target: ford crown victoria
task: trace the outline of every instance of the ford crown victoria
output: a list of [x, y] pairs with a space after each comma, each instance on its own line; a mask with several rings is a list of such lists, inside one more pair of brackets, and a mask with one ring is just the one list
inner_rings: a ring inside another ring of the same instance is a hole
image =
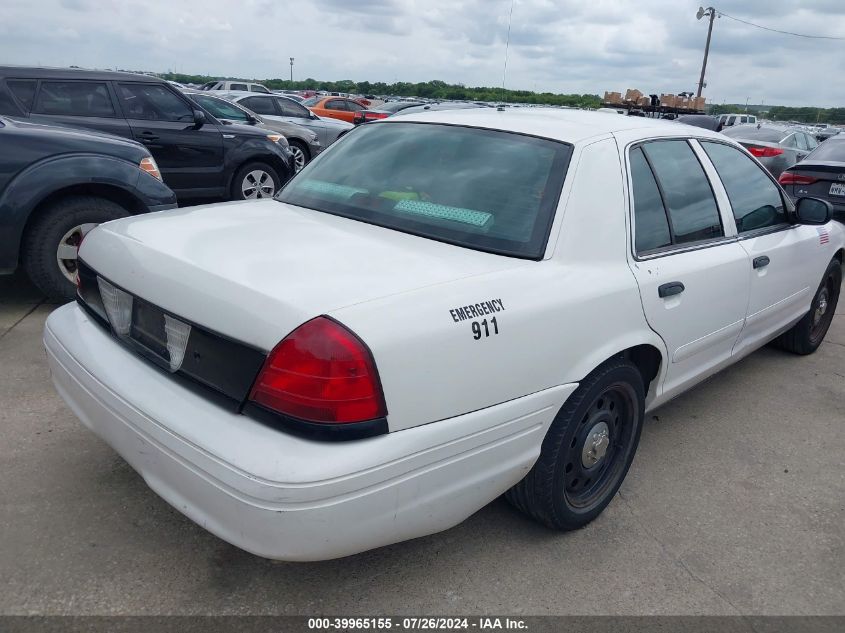
[[845, 233], [825, 202], [807, 197], [792, 203], [766, 170], [737, 143], [707, 130], [646, 119], [581, 112], [474, 109], [415, 114], [363, 125], [307, 165], [274, 199], [218, 204], [117, 220], [92, 229], [81, 246], [78, 302], [57, 309], [46, 323], [45, 338], [54, 384], [81, 421], [113, 447], [175, 508], [223, 539], [260, 556], [289, 560], [317, 560], [343, 556], [450, 528], [503, 493], [521, 511], [555, 530], [584, 527], [611, 502], [634, 458], [646, 413], [769, 341], [803, 355], [820, 346], [833, 316], [841, 285]]

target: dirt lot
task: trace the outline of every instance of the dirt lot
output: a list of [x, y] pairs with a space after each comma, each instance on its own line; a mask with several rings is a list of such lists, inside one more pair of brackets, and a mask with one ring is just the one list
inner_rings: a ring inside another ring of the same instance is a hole
[[816, 354], [802, 359], [767, 347], [654, 413], [645, 428], [638, 455], [619, 495], [599, 520], [577, 533], [556, 534], [526, 520], [500, 499], [455, 528], [439, 534], [336, 561], [313, 564], [278, 563], [256, 558], [208, 534], [155, 496], [121, 458], [80, 424], [53, 391], [41, 342], [42, 326], [51, 309], [21, 277], [0, 279], [0, 613], [99, 614], [406, 614], [410, 613], [615, 614], [845, 614], [845, 303], [841, 304], [828, 339]]

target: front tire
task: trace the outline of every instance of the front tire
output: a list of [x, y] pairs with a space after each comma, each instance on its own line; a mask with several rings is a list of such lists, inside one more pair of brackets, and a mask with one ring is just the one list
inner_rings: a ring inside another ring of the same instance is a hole
[[272, 198], [281, 186], [282, 182], [276, 170], [268, 164], [263, 162], [252, 162], [245, 165], [238, 170], [233, 180], [231, 195], [233, 200], [241, 200], [267, 198]]
[[839, 298], [842, 282], [842, 266], [837, 259], [833, 259], [828, 266], [815, 295], [809, 311], [797, 324], [774, 341], [777, 346], [787, 351], [801, 355], [807, 355], [816, 351], [823, 341], [832, 322]]
[[610, 502], [621, 484], [632, 462], [639, 442], [644, 414], [645, 391], [642, 377], [637, 367], [629, 361], [620, 357], [606, 362], [584, 379], [556, 416], [543, 442], [540, 456], [532, 469], [524, 479], [504, 495], [517, 508], [534, 519], [554, 529], [566, 531], [581, 528], [596, 518]]
[[293, 155], [295, 173], [298, 173], [310, 160], [310, 153], [306, 145], [300, 141], [296, 140], [289, 140], [290, 149]]
[[118, 204], [106, 199], [90, 196], [70, 196], [54, 202], [40, 214], [29, 228], [24, 240], [23, 265], [31, 281], [51, 300], [69, 301], [74, 298], [76, 290], [77, 257], [79, 245], [87, 232], [100, 223], [128, 216], [129, 212]]

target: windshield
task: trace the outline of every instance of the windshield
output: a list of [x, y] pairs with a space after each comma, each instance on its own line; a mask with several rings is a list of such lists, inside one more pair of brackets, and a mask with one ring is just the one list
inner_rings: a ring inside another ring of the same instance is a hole
[[814, 151], [809, 154], [805, 160], [836, 161], [841, 162], [845, 162], [845, 139], [841, 140], [837, 139], [830, 139], [819, 145]]
[[362, 125], [330, 150], [308, 165], [277, 195], [280, 201], [358, 220], [479, 250], [532, 259], [542, 258], [571, 153], [571, 147], [563, 143], [511, 133], [445, 125], [403, 122]]
[[420, 102], [388, 102], [376, 107], [375, 109], [383, 111], [396, 112], [403, 109], [420, 105], [423, 103]]
[[205, 109], [218, 119], [224, 119], [242, 121], [249, 121], [248, 114], [236, 106], [226, 101], [212, 97], [203, 95], [193, 95], [193, 98]]

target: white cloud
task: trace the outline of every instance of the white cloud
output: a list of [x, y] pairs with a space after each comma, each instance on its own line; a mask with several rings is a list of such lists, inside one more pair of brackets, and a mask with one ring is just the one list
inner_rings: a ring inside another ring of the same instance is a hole
[[[0, 59], [5, 63], [135, 69], [263, 78], [288, 76], [288, 57], [296, 57], [295, 77], [381, 81], [438, 79], [469, 85], [500, 85], [510, 0], [298, 0], [247, 0], [234, 4], [220, 0], [148, 0], [141, 4], [107, 0], [35, 0], [5, 0], [0, 28]], [[508, 67], [508, 87], [563, 92], [593, 93], [637, 87], [645, 92], [677, 92], [696, 88], [706, 32], [706, 20], [695, 20], [696, 0], [515, 0]], [[796, 105], [842, 106], [845, 101], [845, 85], [839, 76], [841, 59], [845, 58], [845, 41], [815, 40], [777, 35], [722, 18], [715, 23], [705, 94], [711, 101], [776, 103]], [[721, 0], [716, 8], [730, 15], [778, 29], [845, 37], [845, 0]]]

